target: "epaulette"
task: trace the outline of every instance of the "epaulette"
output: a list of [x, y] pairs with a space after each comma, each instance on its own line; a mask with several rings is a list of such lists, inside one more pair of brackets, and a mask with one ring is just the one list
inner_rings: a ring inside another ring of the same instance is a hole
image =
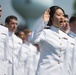
[[5, 27], [5, 25], [4, 24], [0, 24], [0, 25]]
[[47, 26], [43, 29], [50, 29], [50, 26]]

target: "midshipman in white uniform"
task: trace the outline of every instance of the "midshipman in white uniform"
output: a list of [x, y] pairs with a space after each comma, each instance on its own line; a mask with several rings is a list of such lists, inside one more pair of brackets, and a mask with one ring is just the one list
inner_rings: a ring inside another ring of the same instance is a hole
[[17, 67], [19, 67], [18, 62], [19, 64], [18, 59], [18, 54], [22, 44], [22, 40], [14, 34], [17, 28], [17, 17], [16, 17], [12, 15], [8, 16], [7, 16], [5, 20], [5, 24], [6, 26], [9, 30], [9, 39], [8, 43], [9, 45], [8, 58], [8, 63], [9, 61], [8, 66], [8, 75], [20, 75], [18, 71], [19, 68]]

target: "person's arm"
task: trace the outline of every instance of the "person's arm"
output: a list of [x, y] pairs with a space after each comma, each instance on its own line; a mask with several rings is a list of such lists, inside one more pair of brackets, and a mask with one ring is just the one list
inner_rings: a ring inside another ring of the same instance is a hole
[[6, 74], [7, 75], [8, 71], [8, 51], [9, 47], [8, 42], [8, 29], [7, 28], [3, 28], [5, 29], [5, 34], [6, 36], [4, 44], [4, 68], [5, 66], [4, 70], [4, 74]]
[[49, 14], [50, 10], [48, 9], [47, 9], [44, 14], [43, 16], [44, 17], [40, 19], [34, 30], [29, 38], [29, 41], [34, 44], [38, 44], [40, 41], [42, 37], [44, 38], [42, 35], [40, 39], [40, 36], [43, 30], [47, 24], [49, 20], [50, 16]]
[[9, 38], [8, 29], [6, 29], [5, 33], [6, 31], [6, 37], [4, 45], [4, 60], [7, 61], [8, 61], [8, 51], [9, 47], [8, 42], [9, 40], [8, 36]]

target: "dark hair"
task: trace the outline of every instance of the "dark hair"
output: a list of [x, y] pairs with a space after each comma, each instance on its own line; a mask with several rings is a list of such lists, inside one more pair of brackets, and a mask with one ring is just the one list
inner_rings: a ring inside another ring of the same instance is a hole
[[25, 29], [24, 32], [25, 36], [26, 35], [31, 32], [33, 31], [30, 29]]
[[66, 13], [64, 16], [65, 18], [69, 18], [69, 17]]
[[74, 23], [72, 22], [76, 21], [76, 16], [72, 16], [69, 20], [69, 23]]
[[18, 30], [15, 32], [15, 33], [18, 37], [20, 32], [25, 32], [22, 30]]
[[5, 23], [9, 23], [10, 21], [10, 19], [14, 19], [17, 20], [17, 17], [12, 15], [8, 16], [7, 16], [5, 20]]
[[64, 11], [61, 7], [57, 6], [54, 6], [50, 7], [50, 18], [48, 24], [49, 27], [52, 23], [51, 17], [52, 19], [57, 9], [61, 9], [65, 15], [65, 12]]

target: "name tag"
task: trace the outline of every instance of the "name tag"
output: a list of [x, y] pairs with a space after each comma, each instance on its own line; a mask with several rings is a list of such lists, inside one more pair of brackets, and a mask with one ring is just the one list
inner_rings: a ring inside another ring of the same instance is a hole
[[76, 44], [72, 43], [70, 44], [74, 45]]
[[18, 44], [23, 44], [19, 42], [18, 42]]
[[1, 34], [6, 35], [5, 33], [1, 33]]
[[68, 40], [66, 37], [62, 37], [62, 39], [64, 39]]

